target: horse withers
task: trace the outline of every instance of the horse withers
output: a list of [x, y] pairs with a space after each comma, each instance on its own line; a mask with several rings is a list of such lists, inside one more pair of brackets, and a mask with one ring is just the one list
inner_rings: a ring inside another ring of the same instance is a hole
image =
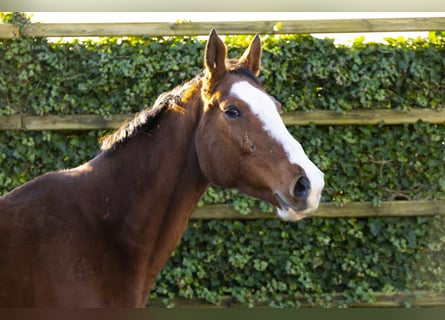
[[76, 168], [44, 174], [0, 197], [0, 307], [145, 307], [153, 283], [179, 241], [187, 225], [190, 215], [209, 184], [237, 188], [242, 192], [263, 199], [276, 206], [280, 219], [293, 221], [306, 217], [317, 208], [324, 183], [323, 173], [309, 160], [302, 147], [288, 132], [279, 115], [280, 105], [261, 86], [257, 78], [260, 68], [261, 40], [257, 35], [240, 59], [226, 60], [226, 47], [213, 29], [206, 45], [204, 59], [205, 71], [188, 82], [160, 96], [153, 107], [143, 111], [102, 140], [101, 152], [92, 160]]

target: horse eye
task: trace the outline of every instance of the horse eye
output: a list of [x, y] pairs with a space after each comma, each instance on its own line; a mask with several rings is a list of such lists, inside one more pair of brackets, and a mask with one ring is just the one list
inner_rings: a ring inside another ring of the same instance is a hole
[[230, 118], [234, 118], [241, 117], [241, 112], [237, 107], [233, 106], [229, 106], [224, 112], [226, 116]]

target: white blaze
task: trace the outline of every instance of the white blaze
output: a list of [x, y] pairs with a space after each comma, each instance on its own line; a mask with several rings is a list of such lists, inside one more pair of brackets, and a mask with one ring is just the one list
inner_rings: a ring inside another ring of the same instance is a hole
[[307, 200], [308, 211], [315, 210], [318, 206], [322, 190], [324, 186], [324, 175], [314, 163], [308, 158], [299, 142], [293, 138], [285, 126], [277, 110], [274, 102], [270, 96], [252, 85], [246, 81], [242, 81], [234, 83], [231, 89], [231, 95], [235, 96], [244, 101], [248, 104], [252, 112], [259, 118], [262, 123], [264, 128], [274, 140], [281, 144], [287, 155], [290, 162], [299, 165], [305, 172], [311, 184], [311, 190]]

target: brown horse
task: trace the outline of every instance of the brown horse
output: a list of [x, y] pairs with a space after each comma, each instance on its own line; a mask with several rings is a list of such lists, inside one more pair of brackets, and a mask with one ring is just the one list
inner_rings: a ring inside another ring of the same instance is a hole
[[263, 90], [256, 77], [260, 69], [261, 41], [257, 35], [239, 60], [226, 60], [226, 47], [213, 29], [205, 47], [204, 72], [182, 86], [160, 96], [152, 109], [143, 111], [102, 141], [102, 152], [92, 160], [74, 169], [47, 173], [0, 197], [0, 307], [105, 307], [109, 306], [132, 307], [144, 307], [154, 280], [169, 258], [185, 229], [192, 211], [210, 183], [224, 187], [235, 187], [245, 193], [265, 200], [277, 206], [279, 216], [285, 220], [299, 220], [317, 208], [324, 184], [323, 173], [308, 159], [301, 146], [288, 132], [279, 115], [279, 104]]

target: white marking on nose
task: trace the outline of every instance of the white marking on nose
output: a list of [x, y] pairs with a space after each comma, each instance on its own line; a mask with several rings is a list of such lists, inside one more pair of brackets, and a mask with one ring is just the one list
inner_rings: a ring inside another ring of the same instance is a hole
[[262, 123], [264, 128], [274, 140], [281, 144], [287, 155], [290, 162], [298, 165], [305, 171], [306, 175], [310, 182], [311, 186], [311, 190], [307, 200], [308, 209], [316, 209], [319, 203], [321, 192], [324, 186], [324, 175], [314, 163], [308, 158], [301, 145], [298, 141], [294, 139], [285, 126], [276, 108], [274, 101], [269, 95], [255, 87], [246, 81], [242, 81], [233, 83], [230, 94], [239, 98], [246, 102], [249, 106], [252, 112], [259, 118]]

